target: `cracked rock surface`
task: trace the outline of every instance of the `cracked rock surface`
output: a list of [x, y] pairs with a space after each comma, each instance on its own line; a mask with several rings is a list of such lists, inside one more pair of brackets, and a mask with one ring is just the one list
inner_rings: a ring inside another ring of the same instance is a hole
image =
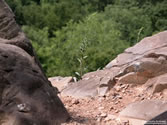
[[34, 51], [31, 44], [14, 20], [14, 16], [11, 10], [5, 2], [4, 0], [0, 0], [0, 125], [56, 125], [66, 121], [69, 117], [69, 115], [63, 104], [57, 95], [57, 92], [52, 86], [45, 75], [38, 60], [37, 59]]
[[[119, 54], [114, 60], [113, 60], [102, 70], [97, 71], [85, 74], [80, 81], [76, 82], [77, 83], [70, 84], [62, 91], [62, 95], [68, 95], [74, 97], [87, 97], [104, 96], [114, 85], [118, 83], [125, 84], [133, 84], [134, 86], [141, 85], [145, 85], [145, 89], [149, 89], [152, 93], [161, 91], [167, 88], [166, 80], [160, 79], [165, 77], [161, 75], [166, 75], [167, 71], [167, 31], [165, 31], [154, 35], [150, 37], [145, 38], [135, 45], [125, 50], [124, 53]], [[107, 79], [105, 83], [103, 85], [103, 79]], [[154, 85], [154, 81], [159, 81], [161, 82], [156, 82]]]

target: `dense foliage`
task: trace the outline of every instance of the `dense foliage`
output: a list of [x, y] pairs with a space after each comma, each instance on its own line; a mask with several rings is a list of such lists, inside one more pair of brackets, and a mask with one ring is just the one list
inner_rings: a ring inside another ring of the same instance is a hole
[[6, 0], [15, 13], [17, 22], [21, 25], [23, 30], [24, 30], [31, 41], [35, 49], [44, 69], [48, 76], [60, 75], [65, 76], [65, 75], [82, 76], [86, 72], [92, 71], [103, 68], [106, 64], [114, 58], [126, 48], [133, 45], [145, 37], [153, 34], [167, 29], [167, 0], [95, 0], [27, 0], [29, 1], [21, 0]]

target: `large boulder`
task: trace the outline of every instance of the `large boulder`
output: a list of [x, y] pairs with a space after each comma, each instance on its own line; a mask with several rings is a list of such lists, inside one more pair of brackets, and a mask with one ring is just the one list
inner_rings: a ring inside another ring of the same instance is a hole
[[162, 75], [161, 75], [150, 79], [146, 82], [144, 86], [145, 86], [146, 90], [150, 91], [149, 90], [152, 92], [150, 93], [162, 92], [166, 87], [167, 89], [167, 73]]
[[129, 48], [125, 50], [125, 52], [117, 56], [117, 58], [112, 61], [104, 68], [109, 69], [113, 70], [111, 69], [114, 67], [120, 67], [120, 72], [118, 76], [116, 76], [119, 80], [118, 82], [122, 83], [133, 84], [144, 84], [146, 83], [148, 79], [164, 74], [167, 72], [167, 63], [166, 59], [167, 55], [167, 46], [166, 48], [167, 42], [167, 31], [163, 31], [165, 32], [162, 32], [152, 36], [153, 37], [147, 37], [142, 40], [134, 46]]
[[72, 84], [69, 84], [66, 88], [65, 87], [61, 93], [61, 95], [66, 96], [70, 96], [78, 98], [90, 97], [101, 96], [105, 96], [105, 95], [108, 91], [111, 88], [115, 85], [115, 81], [113, 80], [114, 76], [116, 76], [118, 74], [119, 68], [116, 68], [111, 71], [110, 69], [101, 70], [93, 72], [88, 73], [83, 76], [81, 80]]
[[57, 88], [60, 93], [66, 86], [67, 86], [71, 83], [75, 81], [73, 80], [76, 79], [70, 76], [68, 77], [54, 76], [56, 77], [51, 77], [47, 79], [51, 82], [51, 83], [53, 87]]
[[5, 125], [56, 125], [66, 121], [69, 117], [69, 115], [63, 104], [57, 95], [57, 91], [54, 89], [42, 70], [39, 62], [36, 57], [33, 49], [31, 44], [14, 20], [14, 15], [10, 9], [4, 1], [5, 0], [0, 0], [0, 124]]

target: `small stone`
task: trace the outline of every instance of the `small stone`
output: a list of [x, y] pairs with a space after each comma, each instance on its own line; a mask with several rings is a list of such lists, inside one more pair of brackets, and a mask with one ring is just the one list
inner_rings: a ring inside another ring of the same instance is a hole
[[129, 85], [128, 83], [125, 88], [126, 89], [128, 89]]
[[114, 99], [120, 94], [116, 93], [113, 93], [112, 96], [113, 100]]
[[118, 86], [116, 87], [115, 88], [118, 93], [121, 89], [120, 86]]
[[122, 90], [122, 93], [125, 93], [125, 90]]
[[91, 78], [88, 77], [86, 78], [83, 79], [85, 80], [89, 80]]
[[106, 97], [109, 97], [110, 95], [109, 91], [108, 93], [105, 94]]
[[165, 62], [166, 60], [166, 58], [162, 56], [158, 57], [157, 61], [161, 63]]
[[110, 107], [110, 110], [113, 110], [114, 108], [115, 107]]
[[100, 102], [102, 102], [104, 99], [104, 97], [99, 97], [98, 100]]
[[127, 85], [124, 84], [120, 85], [120, 89], [121, 87], [122, 89], [126, 87], [126, 86]]
[[100, 122], [102, 119], [100, 116], [97, 120], [97, 122]]
[[120, 95], [117, 96], [118, 99], [122, 99], [122, 96]]
[[17, 107], [19, 112], [29, 112], [31, 109], [29, 105], [25, 103], [21, 104], [18, 104]]
[[102, 110], [104, 109], [104, 107], [100, 107], [97, 109]]
[[118, 113], [119, 111], [120, 110], [115, 110], [115, 113]]
[[116, 116], [110, 114], [104, 119], [107, 121], [111, 120], [115, 120], [116, 118]]
[[122, 120], [122, 125], [129, 125], [129, 120], [124, 120], [123, 122]]
[[149, 95], [151, 99], [152, 97], [153, 99], [153, 95]]
[[119, 102], [120, 101], [115, 101], [115, 104], [118, 104]]
[[161, 95], [160, 98], [161, 99], [164, 97]]
[[70, 103], [69, 108], [72, 107], [72, 103], [71, 105]]
[[103, 120], [105, 121], [109, 121], [108, 117], [107, 117]]
[[141, 100], [144, 100], [146, 98], [142, 97]]
[[140, 93], [138, 96], [137, 94], [137, 97], [141, 97]]
[[70, 107], [66, 105], [65, 107], [68, 109]]
[[133, 101], [134, 102], [138, 101], [139, 99], [139, 97], [135, 97]]
[[79, 100], [78, 99], [74, 99], [73, 101], [72, 99], [72, 104], [77, 104], [75, 105], [79, 104]]
[[90, 111], [87, 111], [87, 113], [90, 113]]
[[99, 116], [104, 117], [108, 116], [107, 115], [106, 113], [103, 113]]

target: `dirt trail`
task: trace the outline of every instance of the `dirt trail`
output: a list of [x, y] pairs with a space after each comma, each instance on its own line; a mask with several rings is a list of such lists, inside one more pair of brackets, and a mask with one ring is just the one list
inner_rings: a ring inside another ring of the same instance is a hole
[[143, 91], [142, 86], [138, 86], [134, 87], [132, 85], [128, 85], [124, 84], [123, 85], [117, 84], [109, 91], [105, 97], [88, 98], [82, 99], [75, 99], [71, 97], [60, 97], [65, 105], [69, 112], [72, 117], [72, 119], [69, 123], [63, 124], [66, 125], [78, 125], [82, 124], [89, 125], [129, 125], [128, 121], [120, 121], [118, 115], [119, 117], [119, 112], [123, 110], [127, 105], [133, 102], [140, 101], [147, 99], [156, 100], [165, 100], [167, 99], [165, 95], [165, 93], [158, 93], [154, 94], [154, 95], [147, 91]]

